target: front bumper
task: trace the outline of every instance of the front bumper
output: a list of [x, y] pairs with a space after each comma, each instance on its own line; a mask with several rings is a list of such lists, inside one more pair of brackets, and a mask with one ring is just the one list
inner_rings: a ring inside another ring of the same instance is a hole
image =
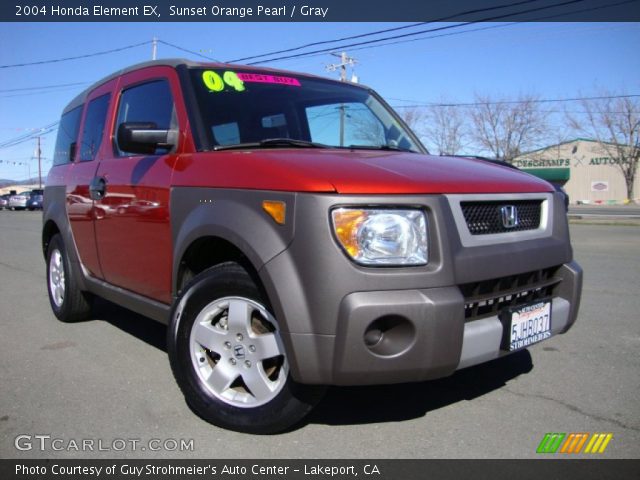
[[[306, 335], [285, 333], [285, 342], [293, 352], [293, 357], [303, 361], [297, 363], [298, 380], [307, 383], [328, 383], [338, 385], [386, 384], [423, 381], [447, 376], [459, 369], [479, 364], [509, 354], [500, 348], [504, 328], [497, 315], [465, 322], [464, 310], [465, 300], [458, 286], [419, 290], [354, 292], [344, 297], [340, 307], [339, 329], [336, 335]], [[556, 275], [563, 278], [552, 299], [552, 335], [566, 332], [576, 320], [580, 297], [583, 270], [574, 262], [561, 266]], [[370, 332], [375, 329], [384, 331], [384, 338], [375, 344]]]
[[[319, 383], [318, 373], [324, 382], [336, 385], [365, 385], [416, 382], [449, 376], [457, 370], [479, 364], [510, 353], [500, 349], [503, 326], [497, 315], [471, 321], [464, 321], [464, 299], [458, 287], [420, 290], [370, 292], [356, 292], [345, 297], [340, 308], [338, 335], [305, 335], [285, 334], [285, 341], [293, 351], [295, 358], [305, 359], [298, 370], [300, 382]], [[552, 299], [551, 336], [566, 332], [576, 320], [582, 281], [582, 270], [575, 262], [561, 266], [558, 273], [563, 279], [557, 293]], [[381, 328], [384, 332], [384, 338], [374, 346], [367, 345], [367, 335], [372, 329]], [[315, 358], [309, 356], [309, 352], [317, 352]], [[331, 365], [330, 370], [322, 365]]]
[[[509, 295], [522, 293], [522, 288], [536, 292], [530, 299], [552, 298], [552, 334], [563, 333], [575, 320], [580, 299], [582, 271], [573, 261], [564, 206], [548, 194], [542, 194], [549, 207], [544, 228], [536, 232], [510, 233], [498, 238], [465, 238], [460, 235], [454, 208], [459, 199], [442, 196], [382, 196], [298, 195], [295, 204], [294, 238], [288, 248], [265, 264], [258, 272], [275, 315], [279, 322], [293, 378], [301, 383], [346, 385], [395, 383], [427, 380], [447, 376], [459, 369], [505, 355], [499, 347], [503, 329], [497, 315], [511, 301]], [[328, 213], [333, 207], [359, 204], [395, 207], [408, 205], [424, 209], [428, 219], [430, 257], [427, 266], [406, 268], [368, 268], [356, 265], [346, 257], [332, 236]], [[493, 311], [487, 311], [482, 304], [495, 286], [499, 297], [491, 301]], [[384, 338], [376, 343], [376, 330], [384, 332]], [[530, 303], [528, 297], [516, 301]]]

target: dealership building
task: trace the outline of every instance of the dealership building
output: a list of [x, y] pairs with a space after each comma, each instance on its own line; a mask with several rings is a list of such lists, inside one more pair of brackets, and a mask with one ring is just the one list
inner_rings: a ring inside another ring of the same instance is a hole
[[[522, 170], [554, 183], [562, 185], [567, 192], [572, 203], [611, 204], [622, 204], [627, 202], [627, 195], [624, 177], [618, 163], [618, 159], [611, 156], [597, 141], [579, 138], [574, 140], [547, 147], [524, 154], [515, 158], [512, 163]], [[640, 194], [640, 171], [634, 182], [634, 193], [637, 201]]]

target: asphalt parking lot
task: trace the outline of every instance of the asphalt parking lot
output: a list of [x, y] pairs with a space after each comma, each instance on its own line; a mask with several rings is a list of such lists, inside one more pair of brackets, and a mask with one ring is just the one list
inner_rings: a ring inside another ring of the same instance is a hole
[[[586, 272], [580, 319], [570, 332], [506, 358], [458, 372], [450, 378], [421, 384], [332, 389], [305, 424], [287, 433], [271, 436], [253, 436], [226, 431], [205, 423], [188, 409], [172, 376], [165, 351], [165, 327], [102, 300], [97, 303], [92, 320], [77, 324], [60, 324], [51, 313], [45, 287], [45, 267], [39, 243], [41, 213], [1, 211], [0, 218], [0, 458], [16, 458], [230, 458], [536, 458], [536, 449], [546, 432], [612, 432], [613, 438], [601, 458], [640, 458], [640, 226], [571, 224], [575, 256]], [[87, 440], [94, 441], [94, 450], [82, 452], [68, 446]], [[149, 448], [152, 439], [160, 440], [158, 452]], [[186, 451], [173, 448], [185, 439]]]

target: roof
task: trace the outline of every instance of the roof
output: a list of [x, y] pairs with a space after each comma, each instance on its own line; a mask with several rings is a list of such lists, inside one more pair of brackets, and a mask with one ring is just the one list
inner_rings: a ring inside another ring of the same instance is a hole
[[97, 81], [77, 95], [74, 99], [69, 102], [63, 111], [63, 114], [71, 110], [84, 103], [86, 98], [89, 93], [99, 86], [126, 73], [148, 67], [157, 66], [167, 66], [175, 68], [180, 65], [194, 63], [184, 59], [174, 58], [176, 59], [167, 59], [147, 61], [132, 65], [117, 71]]
[[568, 144], [580, 141], [588, 142], [592, 142], [599, 143], [597, 140], [578, 137], [574, 139], [550, 145], [540, 148], [525, 152], [519, 155], [516, 158], [527, 155], [537, 152], [543, 151], [552, 148]]
[[[277, 72], [281, 73], [285, 72], [299, 76], [314, 78], [321, 78], [324, 80], [340, 83], [336, 80], [330, 79], [309, 74], [271, 68], [219, 62], [197, 62], [181, 58], [170, 58], [143, 62], [135, 64], [117, 71], [99, 80], [88, 87], [67, 104], [63, 111], [63, 114], [83, 104], [88, 94], [96, 88], [105, 83], [124, 74], [145, 68], [159, 66], [166, 66], [174, 68], [181, 66], [192, 68], [202, 67], [215, 68], [249, 68], [258, 72], [268, 72], [272, 73]], [[352, 85], [367, 89], [368, 87], [358, 84], [350, 84]]]
[[594, 143], [612, 145], [617, 146], [618, 144], [610, 142], [598, 141], [598, 140], [580, 137], [574, 139], [550, 145], [523, 153], [514, 158], [517, 159], [537, 152], [541, 152], [549, 149], [577, 142], [590, 142]]

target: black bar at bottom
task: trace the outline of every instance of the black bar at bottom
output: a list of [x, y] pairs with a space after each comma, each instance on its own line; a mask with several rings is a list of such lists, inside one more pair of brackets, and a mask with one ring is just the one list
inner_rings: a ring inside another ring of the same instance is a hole
[[281, 479], [286, 480], [337, 479], [369, 478], [379, 480], [411, 480], [416, 479], [443, 480], [472, 478], [476, 480], [514, 479], [551, 480], [557, 479], [596, 480], [610, 479], [623, 480], [640, 479], [640, 460], [552, 459], [528, 460], [297, 460], [132, 460], [43, 459], [37, 460], [1, 459], [0, 464], [0, 479], [44, 480], [89, 479], [131, 479], [138, 478], [175, 480], [215, 478], [226, 479], [236, 478], [255, 480]]

